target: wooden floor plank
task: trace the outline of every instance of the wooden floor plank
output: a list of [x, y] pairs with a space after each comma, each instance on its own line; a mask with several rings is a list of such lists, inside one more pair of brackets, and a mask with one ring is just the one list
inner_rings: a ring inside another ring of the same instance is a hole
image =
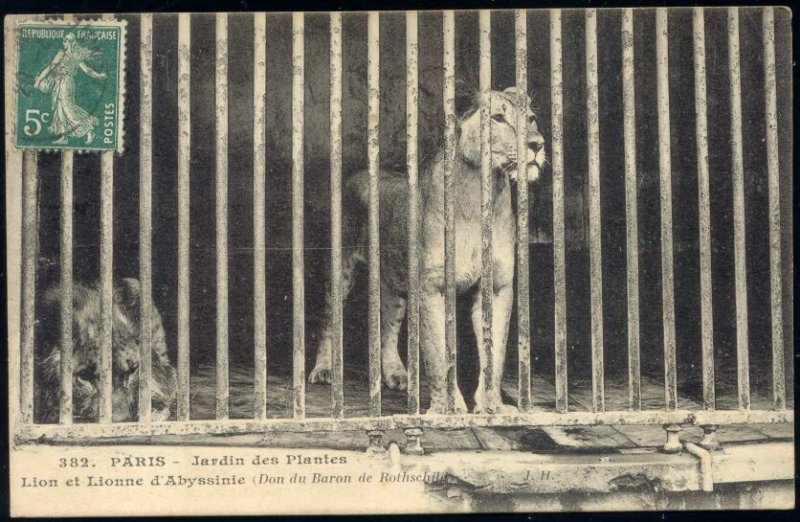
[[772, 439], [783, 440], [790, 440], [794, 438], [794, 425], [790, 423], [788, 424], [761, 424], [753, 425], [750, 427]]
[[477, 427], [472, 430], [482, 449], [487, 450], [518, 450], [523, 449], [518, 437], [512, 436], [517, 430], [505, 430], [493, 428]]
[[[661, 447], [666, 435], [662, 426], [532, 427], [522, 428], [479, 428], [459, 430], [426, 430], [423, 443], [428, 451], [479, 449], [499, 449], [541, 452], [560, 451], [602, 451]], [[354, 448], [366, 447], [368, 441], [365, 433], [352, 432], [345, 434], [261, 434], [260, 445], [280, 446]], [[215, 413], [215, 373], [213, 363], [200, 366], [192, 377], [191, 419], [212, 419]], [[253, 370], [245, 365], [230, 364], [230, 418], [252, 418]], [[793, 438], [793, 425], [763, 425], [759, 426], [727, 426], [718, 428], [718, 439], [723, 443]], [[269, 417], [288, 418], [292, 413], [292, 384], [290, 374], [270, 370], [268, 383], [267, 406]], [[367, 416], [369, 391], [367, 373], [356, 367], [345, 372], [345, 417]], [[331, 393], [329, 385], [306, 385], [306, 412], [308, 417], [326, 417], [330, 415]], [[533, 374], [532, 379], [533, 409], [543, 411], [553, 411], [555, 398], [555, 386], [543, 375]], [[607, 377], [605, 384], [606, 410], [627, 410], [628, 393], [626, 380]], [[643, 409], [659, 409], [664, 407], [663, 383], [651, 376], [642, 376], [642, 395]], [[591, 404], [591, 382], [575, 378], [570, 384], [570, 409], [574, 411], [589, 411]], [[388, 415], [406, 412], [406, 393], [383, 388], [383, 413]], [[504, 379], [503, 390], [513, 404], [517, 401], [517, 377], [512, 374]], [[681, 433], [682, 440], [698, 441], [703, 434], [699, 427], [686, 427]], [[701, 409], [700, 403], [688, 394], [680, 397], [680, 407]], [[406, 437], [400, 432], [386, 434], [386, 441], [395, 440], [403, 447]], [[422, 411], [430, 402], [423, 376]], [[721, 404], [725, 404], [727, 394], [723, 394]]]
[[573, 427], [544, 427], [543, 430], [561, 447], [578, 451], [601, 451], [613, 449], [632, 448], [638, 446], [625, 435], [611, 426], [575, 426]]

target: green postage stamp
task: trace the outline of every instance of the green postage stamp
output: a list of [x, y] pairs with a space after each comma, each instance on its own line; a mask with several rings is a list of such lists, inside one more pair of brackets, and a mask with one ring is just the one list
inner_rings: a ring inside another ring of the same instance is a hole
[[123, 151], [124, 68], [125, 48], [125, 21], [96, 20], [74, 21], [50, 20], [19, 22], [16, 27], [18, 54], [16, 90], [15, 143], [18, 148], [49, 150], [60, 149], [87, 151]]

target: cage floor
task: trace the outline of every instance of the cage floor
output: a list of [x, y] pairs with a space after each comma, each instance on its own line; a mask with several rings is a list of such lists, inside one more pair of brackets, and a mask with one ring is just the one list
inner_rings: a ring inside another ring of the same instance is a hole
[[[428, 450], [502, 449], [544, 452], [573, 451], [637, 451], [662, 445], [666, 437], [661, 426], [593, 426], [583, 427], [470, 428], [459, 430], [426, 430], [425, 445]], [[333, 434], [318, 433], [304, 434], [300, 433], [241, 436], [242, 443], [275, 446], [350, 448], [365, 446], [367, 441], [364, 433], [349, 432]], [[191, 419], [213, 419], [215, 408], [215, 369], [213, 363], [199, 366], [192, 376]], [[230, 367], [230, 418], [252, 418], [253, 371], [251, 366], [233, 363]], [[720, 427], [717, 433], [721, 443], [793, 439], [793, 425], [742, 425]], [[360, 368], [351, 368], [345, 371], [345, 417], [368, 416], [368, 387], [367, 371]], [[291, 374], [287, 372], [270, 372], [268, 378], [268, 417], [291, 418], [293, 405]], [[330, 415], [331, 389], [329, 385], [306, 384], [306, 416], [311, 417], [326, 417]], [[606, 410], [626, 410], [628, 405], [628, 389], [626, 380], [607, 377], [605, 381]], [[664, 404], [663, 381], [654, 376], [642, 375], [642, 408], [659, 410]], [[534, 409], [553, 410], [555, 387], [546, 376], [534, 374], [532, 380]], [[591, 381], [576, 379], [569, 382], [570, 409], [574, 411], [589, 411], [591, 404]], [[406, 412], [407, 393], [384, 389], [382, 393], [382, 413], [386, 415]], [[735, 379], [721, 379], [728, 384], [717, 385], [717, 409], [732, 409], [736, 407], [736, 386]], [[697, 388], [696, 383], [681, 383], [679, 387], [679, 408], [702, 409], [701, 398], [688, 392]], [[751, 390], [752, 408], [771, 408], [770, 390], [758, 385]], [[503, 388], [512, 401], [516, 401], [516, 375], [506, 375]], [[684, 440], [699, 440], [702, 434], [701, 428], [689, 427], [680, 434]], [[422, 409], [427, 407], [426, 383], [422, 377]], [[403, 441], [402, 433], [387, 433], [387, 438]]]

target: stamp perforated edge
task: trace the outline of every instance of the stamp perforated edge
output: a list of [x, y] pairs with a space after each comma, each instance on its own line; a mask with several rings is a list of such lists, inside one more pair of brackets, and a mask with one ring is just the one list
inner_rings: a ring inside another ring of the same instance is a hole
[[48, 153], [70, 151], [81, 154], [86, 153], [98, 153], [111, 152], [119, 155], [124, 152], [124, 135], [126, 92], [127, 20], [112, 18], [103, 18], [97, 14], [80, 20], [63, 18], [47, 19], [35, 18], [31, 15], [22, 15], [14, 21], [14, 42], [16, 47], [13, 52], [17, 68], [13, 72], [13, 78], [14, 104], [11, 110], [16, 112], [18, 105], [18, 82], [20, 62], [20, 45], [19, 26], [28, 24], [37, 25], [69, 25], [77, 27], [84, 25], [102, 25], [120, 28], [120, 41], [117, 68], [119, 109], [117, 113], [117, 144], [116, 149], [96, 148], [53, 147], [17, 146], [17, 118], [13, 121], [11, 130], [12, 146], [17, 150], [29, 150]]

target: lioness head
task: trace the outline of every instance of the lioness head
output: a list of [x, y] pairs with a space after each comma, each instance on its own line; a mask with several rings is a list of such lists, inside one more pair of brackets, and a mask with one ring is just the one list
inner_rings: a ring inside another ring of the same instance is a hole
[[[491, 158], [493, 170], [498, 173], [508, 175], [512, 181], [516, 181], [518, 172], [517, 168], [519, 161], [517, 155], [517, 121], [519, 111], [524, 109], [527, 119], [527, 171], [529, 183], [538, 180], [540, 170], [545, 163], [546, 155], [543, 136], [540, 134], [535, 117], [530, 107], [531, 101], [528, 97], [524, 108], [518, 108], [517, 103], [518, 93], [516, 87], [510, 87], [502, 91], [490, 91], [491, 126]], [[481, 138], [480, 111], [473, 103], [461, 119], [459, 124], [460, 134], [458, 144], [458, 151], [467, 162], [475, 166], [480, 165]]]

